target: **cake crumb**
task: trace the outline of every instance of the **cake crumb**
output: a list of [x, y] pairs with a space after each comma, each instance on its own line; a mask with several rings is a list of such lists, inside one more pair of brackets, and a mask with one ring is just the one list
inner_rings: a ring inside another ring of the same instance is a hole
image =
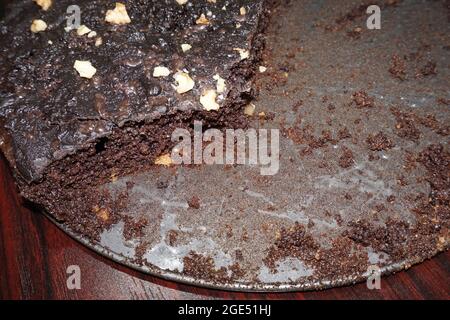
[[342, 152], [342, 154], [339, 159], [339, 166], [342, 168], [347, 169], [353, 166], [354, 164], [353, 152], [348, 148], [347, 147], [343, 147]]
[[360, 108], [371, 108], [375, 106], [375, 102], [374, 104], [375, 99], [374, 98], [369, 96], [365, 91], [357, 91], [359, 92], [355, 92], [352, 96], [353, 101], [359, 109]]
[[200, 209], [200, 200], [198, 196], [193, 196], [188, 202], [189, 207], [195, 209]]
[[371, 151], [382, 151], [393, 148], [394, 146], [393, 142], [382, 132], [380, 132], [375, 135], [370, 134], [367, 139], [366, 141]]

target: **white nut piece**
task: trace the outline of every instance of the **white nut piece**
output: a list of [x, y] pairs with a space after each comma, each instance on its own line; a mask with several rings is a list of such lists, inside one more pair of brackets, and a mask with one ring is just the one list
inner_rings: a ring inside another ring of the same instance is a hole
[[210, 22], [209, 21], [203, 13], [202, 13], [198, 19], [196, 20], [196, 24], [201, 25], [208, 25]]
[[155, 66], [153, 73], [153, 77], [165, 77], [169, 76], [171, 72], [167, 67], [161, 66], [157, 66], [156, 68]]
[[262, 73], [263, 73], [267, 71], [267, 67], [263, 66], [259, 66], [259, 72]]
[[186, 93], [194, 88], [195, 84], [194, 80], [187, 73], [180, 71], [174, 75], [174, 78], [177, 83], [175, 87], [176, 91], [180, 94]]
[[182, 44], [181, 47], [183, 52], [185, 52], [189, 51], [192, 47], [190, 44]]
[[217, 95], [215, 91], [216, 90], [206, 90], [200, 98], [200, 102], [207, 111], [218, 110], [219, 110], [220, 106], [216, 101]]
[[126, 7], [123, 3], [116, 2], [115, 7], [115, 9], [111, 10], [107, 10], [105, 18], [105, 21], [112, 24], [121, 25], [127, 24], [131, 23], [131, 20], [127, 12]]
[[95, 46], [98, 47], [102, 45], [103, 43], [103, 39], [101, 37], [97, 37], [95, 41]]
[[242, 15], [243, 16], [247, 14], [247, 11], [245, 7], [241, 7], [240, 10], [240, 15]]
[[47, 25], [44, 20], [39, 19], [35, 19], [34, 21], [33, 19], [31, 26], [30, 25], [30, 30], [34, 33], [36, 33], [44, 31], [47, 29]]
[[226, 90], [226, 84], [225, 79], [221, 78], [219, 74], [217, 74], [212, 78], [217, 81], [217, 87], [216, 89], [217, 93], [224, 93]]
[[253, 104], [251, 103], [247, 105], [244, 110], [244, 114], [248, 116], [253, 116], [255, 112], [256, 108], [257, 107]]
[[81, 77], [90, 79], [91, 78], [95, 75], [96, 71], [97, 71], [95, 67], [93, 67], [90, 61], [86, 61], [76, 60], [74, 64], [74, 67]]
[[179, 5], [183, 5], [187, 3], [189, 1], [187, 0], [176, 0], [176, 1]]
[[33, 0], [36, 4], [40, 6], [42, 10], [46, 11], [50, 8], [52, 4], [52, 0]]
[[170, 155], [171, 154], [163, 154], [155, 159], [155, 165], [166, 166], [171, 166], [173, 163], [172, 159]]
[[82, 36], [86, 34], [89, 34], [92, 30], [87, 27], [86, 25], [80, 25], [82, 26], [78, 27], [76, 32], [78, 36]]
[[240, 56], [241, 60], [244, 60], [249, 58], [250, 56], [250, 52], [248, 50], [239, 48], [234, 48], [233, 50], [238, 52]]

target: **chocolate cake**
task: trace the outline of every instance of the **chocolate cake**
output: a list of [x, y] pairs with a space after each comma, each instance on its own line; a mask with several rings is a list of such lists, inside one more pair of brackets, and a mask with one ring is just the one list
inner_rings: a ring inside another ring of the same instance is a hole
[[76, 2], [81, 14], [80, 25], [70, 25], [67, 21], [74, 21], [72, 2], [67, 0], [6, 1], [0, 28], [0, 147], [12, 167], [22, 195], [27, 199], [44, 207], [61, 221], [74, 214], [82, 225], [88, 225], [93, 212], [105, 217], [101, 208], [102, 195], [93, 195], [89, 188], [101, 181], [141, 170], [152, 165], [157, 157], [171, 149], [171, 131], [176, 128], [191, 128], [195, 120], [202, 120], [205, 127], [243, 127], [247, 124], [243, 109], [254, 95], [252, 80], [264, 43], [262, 33], [267, 23], [270, 9], [275, 1], [255, 0], [203, 0], [123, 0], [119, 3], [99, 0], [82, 0]]

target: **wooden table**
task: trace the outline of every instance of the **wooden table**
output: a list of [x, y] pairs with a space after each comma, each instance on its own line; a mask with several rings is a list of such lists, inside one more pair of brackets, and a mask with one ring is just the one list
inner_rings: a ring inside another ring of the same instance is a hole
[[[0, 159], [0, 299], [215, 299], [219, 298], [228, 299], [450, 299], [450, 253], [446, 252], [433, 259], [411, 269], [382, 279], [382, 290], [368, 290], [365, 284], [319, 292], [274, 294], [254, 294], [227, 292], [205, 289], [166, 281], [134, 271], [106, 259], [89, 250], [67, 236], [43, 216], [23, 206], [17, 193], [5, 160]], [[66, 283], [68, 277], [67, 268], [73, 265], [79, 266], [81, 273], [81, 290], [69, 290]]]

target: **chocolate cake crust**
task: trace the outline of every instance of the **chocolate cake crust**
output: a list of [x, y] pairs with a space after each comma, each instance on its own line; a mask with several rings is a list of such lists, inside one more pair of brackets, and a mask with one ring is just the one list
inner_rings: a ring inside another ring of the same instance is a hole
[[[107, 10], [114, 10], [114, 3], [99, 0], [89, 1], [83, 0], [76, 3], [81, 9], [81, 25], [96, 33], [84, 33], [78, 29], [69, 30], [66, 25], [67, 17], [66, 10], [72, 3], [66, 0], [53, 1], [47, 11], [32, 1], [15, 1], [6, 5], [5, 15], [0, 23], [0, 147], [12, 166], [17, 177], [24, 183], [33, 183], [42, 180], [49, 166], [79, 151], [88, 149], [121, 130], [146, 123], [168, 124], [172, 121], [187, 124], [194, 118], [219, 126], [242, 126], [241, 108], [252, 95], [251, 79], [263, 44], [261, 33], [266, 23], [270, 1], [256, 0], [210, 1], [189, 1], [184, 4], [176, 0], [153, 1], [141, 0], [120, 2], [125, 6], [130, 22], [123, 24], [106, 22]], [[177, 81], [173, 78], [178, 72], [188, 76], [195, 83], [191, 90], [180, 94], [176, 89]], [[90, 62], [97, 72], [90, 78], [83, 78], [73, 65], [77, 60]], [[215, 91], [218, 110], [208, 110], [199, 98], [209, 90]], [[29, 27], [36, 18], [44, 21], [48, 27], [43, 31], [33, 33]], [[143, 148], [155, 149], [153, 145], [159, 138], [154, 136], [152, 142]], [[225, 86], [219, 89], [219, 81], [223, 78]], [[164, 74], [157, 73], [156, 68]]]

